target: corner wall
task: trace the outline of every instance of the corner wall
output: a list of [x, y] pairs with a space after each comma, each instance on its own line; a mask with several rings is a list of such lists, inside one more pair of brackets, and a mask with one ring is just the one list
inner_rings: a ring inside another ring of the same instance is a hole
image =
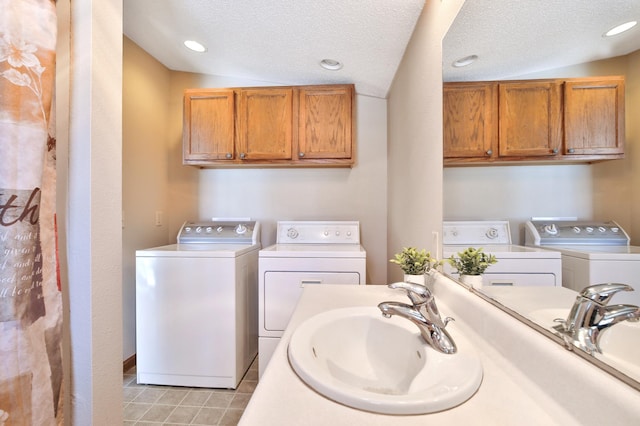
[[[445, 2], [427, 1], [396, 75], [388, 97], [388, 193], [387, 250], [389, 257], [408, 245], [424, 248], [440, 258], [441, 250], [442, 207], [443, 203], [442, 172], [442, 40], [465, 0], [449, 0]], [[389, 268], [386, 281], [392, 282], [403, 278], [400, 268]]]

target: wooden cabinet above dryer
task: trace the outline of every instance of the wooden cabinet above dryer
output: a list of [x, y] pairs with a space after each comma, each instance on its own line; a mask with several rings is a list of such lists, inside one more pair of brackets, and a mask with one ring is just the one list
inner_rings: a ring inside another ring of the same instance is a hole
[[297, 86], [209, 89], [186, 89], [184, 94], [183, 143], [183, 164], [204, 167], [242, 167], [246, 166], [265, 167], [270, 166], [291, 167], [351, 167], [354, 162], [353, 135], [354, 85], [321, 85], [317, 86]]

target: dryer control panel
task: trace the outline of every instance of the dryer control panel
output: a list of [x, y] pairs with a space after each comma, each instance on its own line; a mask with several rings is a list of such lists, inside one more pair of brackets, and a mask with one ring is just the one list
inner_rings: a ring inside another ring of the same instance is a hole
[[279, 221], [277, 224], [277, 244], [360, 244], [360, 229], [358, 221]]

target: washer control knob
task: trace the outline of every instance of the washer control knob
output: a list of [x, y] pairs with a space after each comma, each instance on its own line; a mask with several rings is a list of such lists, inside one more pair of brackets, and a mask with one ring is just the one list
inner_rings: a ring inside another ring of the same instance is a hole
[[544, 225], [544, 231], [549, 234], [552, 235], [556, 235], [558, 232], [558, 230], [555, 224]]
[[340, 235], [340, 231], [336, 231], [335, 234], [338, 238]]
[[296, 239], [299, 235], [298, 231], [294, 228], [289, 228], [287, 231], [287, 237], [291, 239]]
[[598, 231], [602, 233], [606, 232], [606, 228], [602, 226], [600, 226], [599, 228], [598, 226]]
[[207, 227], [206, 228], [206, 233], [211, 233], [213, 230], [214, 229], [210, 226], [209, 226]]
[[242, 224], [238, 224], [236, 228], [235, 229], [236, 234], [237, 234], [241, 235], [246, 233], [247, 232], [247, 228], [246, 226]]
[[589, 226], [588, 226], [584, 229], [588, 232], [586, 233], [593, 233], [594, 229], [593, 227]]
[[327, 230], [326, 229], [323, 233], [324, 236], [327, 237], [329, 236], [329, 231]]
[[349, 237], [353, 236], [352, 235], [351, 231], [347, 231], [346, 235]]
[[574, 233], [578, 234], [582, 231], [581, 230], [578, 226], [575, 226], [571, 229], [573, 229]]
[[216, 229], [217, 234], [218, 233], [221, 233], [222, 232], [224, 228], [222, 226], [218, 226]]
[[202, 231], [202, 227], [198, 226], [197, 228], [196, 226], [195, 232], [197, 233], [201, 233]]
[[185, 233], [190, 233], [192, 230], [192, 228], [190, 227], [185, 227], [184, 229]]
[[614, 233], [619, 233], [619, 228], [617, 227], [612, 227], [611, 230]]
[[489, 228], [485, 234], [487, 238], [492, 239], [494, 239], [498, 237], [499, 233], [497, 229], [492, 227], [493, 228]]

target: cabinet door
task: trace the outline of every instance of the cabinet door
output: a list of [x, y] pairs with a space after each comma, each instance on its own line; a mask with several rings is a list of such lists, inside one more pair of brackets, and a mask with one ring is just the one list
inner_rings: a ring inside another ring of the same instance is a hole
[[240, 90], [240, 95], [238, 113], [238, 155], [241, 160], [290, 160], [291, 156], [293, 117], [293, 90], [289, 88], [257, 88], [253, 89]]
[[482, 158], [489, 159], [495, 156], [497, 144], [497, 93], [496, 84], [488, 83], [449, 83], [444, 85], [443, 94], [443, 150], [444, 158]]
[[565, 154], [624, 154], [625, 125], [624, 120], [624, 79], [620, 76], [600, 79], [567, 81], [565, 85], [565, 109], [564, 113], [565, 127]]
[[562, 82], [558, 81], [500, 83], [499, 88], [499, 157], [527, 157], [550, 156], [559, 154], [562, 141]]
[[233, 159], [235, 134], [234, 117], [235, 103], [233, 90], [187, 90], [184, 95], [183, 124], [183, 161], [187, 164], [191, 161], [195, 162], [207, 160], [228, 160]]
[[341, 85], [338, 86], [304, 87], [299, 90], [298, 140], [296, 156], [300, 159], [352, 159], [352, 134], [353, 85]]

